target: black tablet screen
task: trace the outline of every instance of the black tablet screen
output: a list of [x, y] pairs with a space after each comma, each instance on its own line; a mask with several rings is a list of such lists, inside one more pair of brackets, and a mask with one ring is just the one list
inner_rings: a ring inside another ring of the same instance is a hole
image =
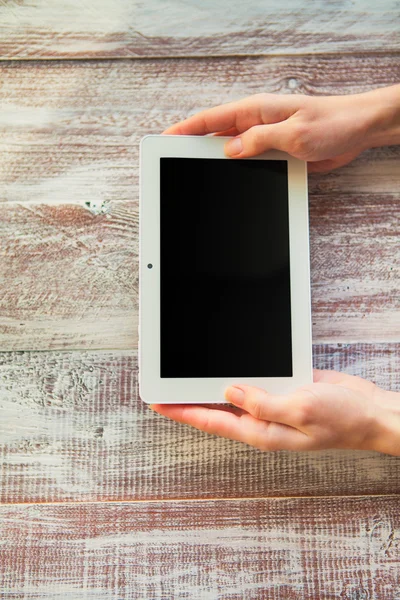
[[160, 374], [161, 378], [246, 377], [292, 377], [292, 360], [287, 161], [179, 158], [161, 158], [160, 232], [161, 340]]

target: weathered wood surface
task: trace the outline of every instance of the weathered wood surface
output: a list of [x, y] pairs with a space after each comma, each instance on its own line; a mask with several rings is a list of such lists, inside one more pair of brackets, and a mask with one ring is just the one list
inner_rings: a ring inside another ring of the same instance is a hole
[[[48, 204], [10, 203], [0, 204], [0, 277], [4, 286], [0, 300], [0, 343], [3, 350], [35, 349], [98, 348], [133, 349], [137, 344], [138, 300], [138, 204], [113, 202], [107, 213], [94, 215], [84, 206], [69, 204], [52, 205]], [[400, 212], [400, 195], [392, 194], [339, 195], [335, 197], [313, 194], [310, 205], [313, 336], [314, 342], [398, 341], [400, 328], [400, 314], [398, 297], [400, 254], [398, 239]]]
[[2, 572], [0, 582], [4, 599], [113, 599], [136, 600], [173, 599], [276, 600], [355, 599], [398, 600], [400, 596], [400, 500], [398, 496], [369, 498], [315, 498], [176, 502], [76, 504], [57, 506], [44, 505], [4, 506], [0, 508], [0, 523], [2, 531]]
[[283, 4], [270, 0], [256, 0], [247, 4], [239, 0], [230, 0], [228, 9], [226, 3], [203, 0], [188, 3], [155, 1], [147, 2], [120, 0], [64, 0], [55, 4], [44, 0], [3, 1], [0, 6], [0, 57], [16, 59], [37, 58], [145, 57], [150, 56], [188, 56], [321, 53], [326, 52], [340, 52], [400, 50], [398, 27], [400, 12], [398, 3], [394, 0], [383, 0], [378, 4], [372, 0], [342, 1], [333, 3], [292, 0]]
[[[371, 452], [332, 451], [301, 453], [264, 453], [242, 444], [208, 435], [155, 414], [138, 397], [136, 352], [96, 352], [0, 353], [0, 454], [2, 458], [2, 476], [0, 498], [1, 502], [55, 502], [59, 501], [157, 499], [165, 498], [293, 496], [400, 493], [400, 459]], [[335, 369], [364, 377], [387, 389], [400, 391], [400, 344], [314, 346], [314, 365], [319, 368]]]
[[[168, 126], [202, 109], [264, 91], [272, 93], [343, 94], [356, 93], [397, 83], [400, 79], [400, 62], [397, 56], [388, 55], [348, 56], [333, 56], [247, 58], [187, 60], [100, 61], [12, 62], [0, 63], [0, 201], [65, 202], [105, 202], [115, 200], [131, 201], [137, 198], [138, 168], [138, 142], [147, 133], [160, 133]], [[342, 193], [363, 191], [378, 192], [398, 190], [398, 151], [385, 149], [365, 155], [350, 166], [326, 176], [315, 176], [321, 191]]]
[[68, 204], [58, 205], [0, 204], [0, 278], [3, 287], [0, 298], [0, 346], [3, 351], [9, 349], [96, 348], [135, 348], [137, 344], [138, 304], [138, 210], [136, 205], [114, 205], [112, 211], [107, 214], [94, 215], [84, 207]]
[[[204, 599], [400, 599], [399, 550], [399, 501], [400, 485], [400, 459], [368, 452], [266, 453], [171, 422], [151, 412], [137, 396], [137, 357], [138, 141], [145, 133], [159, 133], [168, 125], [203, 108], [258, 92], [328, 94], [358, 92], [400, 81], [398, 21], [400, 10], [396, 0], [318, 3], [293, 0], [281, 7], [271, 1], [230, 2], [228, 19], [224, 3], [142, 3], [119, 0], [45, 2], [41, 0], [0, 1], [0, 58], [13, 59], [0, 65], [0, 349], [79, 349], [83, 352], [1, 352], [0, 357], [0, 502], [9, 503], [0, 507], [0, 596], [5, 598]], [[388, 389], [400, 390], [399, 304], [399, 148], [386, 148], [364, 153], [356, 162], [332, 174], [310, 177], [310, 205], [314, 341], [331, 343], [314, 345], [314, 365], [360, 375]], [[142, 60], [21, 62], [33, 58], [103, 58], [109, 56]], [[375, 497], [335, 497], [377, 493]], [[333, 343], [376, 340], [386, 343]], [[174, 61], [171, 56], [199, 58]]]
[[[180, 60], [119, 62], [9, 63], [1, 66], [0, 127], [2, 160], [0, 166], [0, 251], [3, 257], [0, 268], [5, 290], [0, 301], [0, 342], [2, 350], [29, 349], [101, 348], [131, 349], [137, 344], [138, 170], [138, 141], [145, 133], [162, 131], [165, 126], [200, 109], [260, 91], [284, 92], [299, 91], [316, 94], [354, 92], [400, 80], [400, 65], [394, 56], [327, 57], [286, 58], [186, 60], [184, 70]], [[314, 340], [318, 342], [397, 341], [400, 319], [396, 298], [399, 276], [397, 233], [399, 226], [400, 149], [388, 148], [365, 153], [351, 165], [328, 175], [310, 177], [310, 204]]]

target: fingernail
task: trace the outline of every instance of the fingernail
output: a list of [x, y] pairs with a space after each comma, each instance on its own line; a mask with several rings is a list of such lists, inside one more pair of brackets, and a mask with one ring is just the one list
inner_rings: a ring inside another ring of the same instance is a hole
[[240, 154], [241, 150], [242, 152], [243, 146], [242, 141], [240, 137], [237, 137], [227, 143], [226, 148], [226, 153], [230, 155], [235, 155]]
[[235, 386], [232, 386], [227, 388], [225, 395], [226, 399], [233, 404], [241, 406], [244, 402], [245, 396], [243, 390]]

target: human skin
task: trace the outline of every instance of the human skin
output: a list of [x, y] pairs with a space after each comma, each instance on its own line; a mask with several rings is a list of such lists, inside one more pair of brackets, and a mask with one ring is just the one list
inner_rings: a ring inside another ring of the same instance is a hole
[[[362, 94], [335, 96], [322, 96], [258, 94], [233, 102], [202, 111], [162, 132], [168, 135], [217, 135], [236, 136], [224, 146], [226, 154], [235, 158], [242, 158], [254, 156], [272, 148], [284, 151], [299, 159], [307, 161], [309, 172], [328, 171], [346, 164], [368, 148], [400, 143], [400, 85], [378, 89]], [[243, 150], [233, 152], [235, 145], [241, 145]]]
[[[333, 371], [314, 370], [314, 382], [286, 395], [273, 395], [260, 388], [239, 384], [225, 388], [225, 398], [229, 404], [214, 407], [199, 405], [151, 405], [152, 409], [160, 414], [208, 433], [240, 441], [263, 450], [314, 450], [330, 448], [365, 449], [400, 456], [400, 393], [385, 391], [373, 383], [357, 377]], [[308, 162], [308, 172], [328, 171], [346, 164], [368, 148], [400, 143], [400, 85], [355, 95], [318, 97], [294, 95], [259, 94], [203, 111], [165, 130], [165, 135], [222, 135], [235, 137], [224, 145], [226, 155], [238, 159], [254, 156], [274, 147]]]

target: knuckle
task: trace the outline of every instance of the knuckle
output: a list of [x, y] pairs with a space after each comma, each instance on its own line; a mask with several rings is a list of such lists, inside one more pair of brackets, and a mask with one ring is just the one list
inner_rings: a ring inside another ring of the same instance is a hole
[[311, 149], [310, 136], [311, 131], [309, 125], [303, 121], [298, 120], [291, 125], [291, 131], [289, 139], [290, 146], [292, 152], [301, 156], [306, 157], [309, 153]]
[[279, 440], [279, 436], [276, 435], [276, 425], [272, 422], [263, 421], [256, 433], [253, 433], [251, 441], [248, 442], [256, 448], [261, 451], [276, 451], [282, 449]]
[[263, 412], [263, 408], [259, 398], [252, 398], [249, 403], [249, 412], [257, 419], [262, 419]]
[[[208, 409], [207, 411], [205, 411], [201, 420], [198, 424], [198, 429], [209, 433], [213, 433], [212, 430], [211, 426], [210, 413]], [[183, 414], [184, 415], [185, 415], [186, 409], [185, 407]]]
[[282, 445], [279, 442], [279, 437], [276, 435], [274, 435], [273, 428], [274, 423], [269, 423], [266, 429], [265, 433], [257, 442], [257, 448], [263, 451], [275, 452], [282, 449]]
[[204, 431], [208, 431], [211, 429], [210, 426], [210, 417], [208, 411], [205, 416], [202, 424], [202, 428]]
[[248, 391], [248, 400], [246, 410], [254, 417], [259, 420], [264, 421], [265, 417], [265, 403], [269, 394], [264, 390], [260, 388], [253, 387], [249, 393]]
[[316, 397], [308, 390], [298, 390], [301, 391], [301, 397], [296, 401], [295, 406], [296, 419], [297, 423], [301, 426], [305, 426], [309, 425], [314, 422], [315, 418], [316, 409], [317, 401]]
[[260, 153], [264, 150], [265, 146], [265, 125], [256, 125], [251, 128], [248, 132], [248, 141], [247, 148], [252, 154], [256, 154]]

